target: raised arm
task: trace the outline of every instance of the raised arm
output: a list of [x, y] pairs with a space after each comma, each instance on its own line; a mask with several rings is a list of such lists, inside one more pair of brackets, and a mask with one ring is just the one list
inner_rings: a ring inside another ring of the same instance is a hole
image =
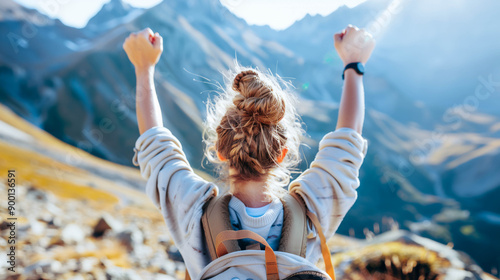
[[163, 50], [163, 38], [157, 33], [153, 34], [151, 28], [147, 28], [139, 32], [130, 34], [123, 44], [124, 49], [135, 68], [136, 76], [136, 107], [139, 130], [141, 135], [150, 128], [157, 126], [163, 126], [162, 116], [154, 85], [154, 74], [155, 66], [158, 61]]
[[[349, 69], [345, 71], [345, 80], [341, 99], [337, 124], [337, 129], [343, 127], [352, 128], [361, 134], [364, 120], [364, 92], [362, 76], [357, 73], [354, 69]], [[371, 35], [362, 29], [350, 25], [341, 32], [334, 35], [334, 45], [340, 57], [344, 64], [344, 67], [350, 63], [361, 62], [364, 66], [369, 58], [375, 45], [375, 41]]]

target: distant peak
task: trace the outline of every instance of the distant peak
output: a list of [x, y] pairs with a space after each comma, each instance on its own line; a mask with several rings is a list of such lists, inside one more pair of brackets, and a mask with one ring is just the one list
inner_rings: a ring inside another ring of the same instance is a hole
[[54, 24], [54, 20], [39, 12], [35, 9], [27, 7], [12, 0], [2, 0], [2, 2], [0, 5], [0, 21], [16, 20], [26, 21], [39, 26]]
[[100, 11], [93, 17], [88, 21], [87, 27], [98, 26], [125, 17], [131, 13], [135, 10], [140, 9], [133, 7], [129, 4], [121, 0], [111, 0], [103, 5]]
[[103, 9], [109, 10], [114, 9], [126, 10], [127, 11], [131, 9], [132, 8], [131, 5], [121, 0], [110, 0], [110, 1], [104, 4]]

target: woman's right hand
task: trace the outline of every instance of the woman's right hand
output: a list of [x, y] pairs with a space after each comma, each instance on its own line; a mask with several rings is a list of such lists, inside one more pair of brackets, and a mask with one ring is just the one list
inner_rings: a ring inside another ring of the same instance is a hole
[[349, 26], [341, 32], [334, 35], [334, 45], [339, 55], [345, 66], [350, 63], [356, 62], [360, 62], [366, 64], [375, 46], [375, 41], [370, 33], [369, 33], [363, 29], [359, 29], [356, 27], [351, 25], [347, 25]]
[[128, 57], [137, 70], [145, 70], [150, 68], [154, 66], [159, 60], [161, 54], [163, 50], [163, 39], [158, 33], [154, 33], [150, 28], [148, 28], [136, 33], [131, 33], [126, 39], [123, 45], [123, 47], [128, 56]]

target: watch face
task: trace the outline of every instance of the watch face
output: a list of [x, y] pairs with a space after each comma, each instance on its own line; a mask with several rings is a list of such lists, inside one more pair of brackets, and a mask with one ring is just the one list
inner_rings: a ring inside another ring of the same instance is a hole
[[357, 65], [357, 70], [359, 71], [356, 71], [360, 74], [364, 74], [365, 70], [364, 67], [362, 63], [358, 62]]

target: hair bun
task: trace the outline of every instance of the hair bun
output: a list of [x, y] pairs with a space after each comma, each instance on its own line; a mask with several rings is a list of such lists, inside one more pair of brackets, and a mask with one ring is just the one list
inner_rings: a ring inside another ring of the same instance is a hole
[[237, 74], [233, 81], [233, 85], [232, 86], [233, 90], [238, 91], [236, 92], [242, 93], [240, 90], [240, 83], [242, 82], [242, 78], [244, 82], [245, 81], [254, 80], [252, 79], [258, 78], [258, 74], [255, 71], [251, 70], [245, 70], [247, 71], [243, 71]]
[[271, 125], [277, 124], [284, 118], [285, 112], [285, 101], [278, 91], [273, 91], [273, 88], [260, 79], [258, 73], [252, 70], [246, 70], [237, 74], [233, 82], [233, 89], [241, 94], [236, 95], [233, 100], [233, 104], [245, 115], [260, 123]]

